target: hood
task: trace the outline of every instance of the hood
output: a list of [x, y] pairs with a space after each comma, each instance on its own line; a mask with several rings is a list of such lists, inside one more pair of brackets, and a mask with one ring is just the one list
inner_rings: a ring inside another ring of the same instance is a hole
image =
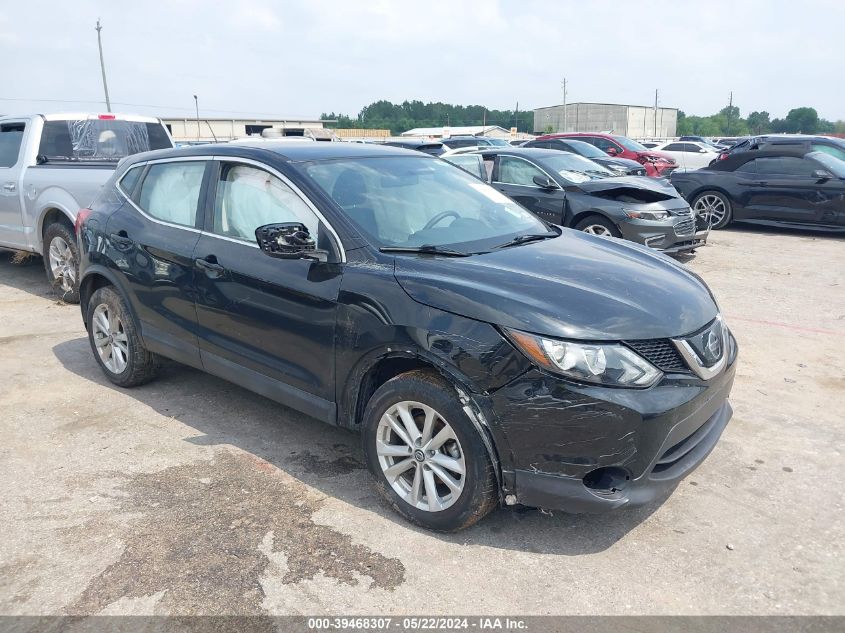
[[643, 165], [634, 160], [623, 158], [613, 157], [615, 158], [603, 158], [602, 157], [589, 159], [604, 165], [616, 165], [627, 170], [634, 169], [641, 169]]
[[671, 259], [621, 240], [593, 236], [565, 228], [560, 237], [464, 258], [395, 256], [395, 275], [402, 288], [417, 302], [469, 318], [542, 335], [585, 340], [628, 340], [676, 337], [694, 332], [708, 323], [717, 315], [718, 309], [706, 285], [696, 276]]
[[634, 176], [624, 176], [622, 177], [610, 177], [578, 183], [577, 187], [583, 191], [589, 193], [596, 193], [617, 190], [638, 190], [651, 192], [657, 194], [665, 195], [667, 199], [680, 197], [675, 188], [666, 180], [651, 178], [645, 178]]

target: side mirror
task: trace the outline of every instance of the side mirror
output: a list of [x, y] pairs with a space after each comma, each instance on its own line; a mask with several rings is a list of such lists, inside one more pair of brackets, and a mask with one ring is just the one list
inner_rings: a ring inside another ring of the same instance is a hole
[[538, 186], [544, 189], [550, 190], [559, 188], [558, 184], [550, 178], [546, 176], [541, 175], [537, 175], [533, 177], [533, 182]]
[[833, 174], [826, 170], [822, 169], [818, 169], [813, 172], [813, 177], [817, 179], [818, 182], [823, 182], [829, 180], [833, 177]]
[[606, 149], [606, 153], [611, 156], [616, 156], [619, 152], [617, 148], [615, 147], [609, 147]]
[[279, 223], [260, 226], [255, 231], [256, 239], [261, 250], [268, 256], [281, 259], [311, 259], [321, 261], [327, 261], [327, 252], [316, 250], [316, 243], [306, 226], [300, 223]]

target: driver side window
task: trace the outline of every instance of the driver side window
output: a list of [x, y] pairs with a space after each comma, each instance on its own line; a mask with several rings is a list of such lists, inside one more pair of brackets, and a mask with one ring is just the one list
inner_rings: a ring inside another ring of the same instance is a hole
[[545, 177], [544, 173], [538, 168], [523, 159], [509, 156], [501, 156], [499, 160], [498, 181], [505, 184], [511, 184], [534, 187], [537, 187], [533, 180], [535, 176]]
[[313, 238], [317, 240], [319, 220], [305, 202], [287, 185], [279, 178], [264, 170], [248, 165], [233, 163], [222, 163], [217, 187], [213, 219], [213, 233], [251, 242], [255, 241], [255, 230], [260, 226], [274, 223], [297, 222], [305, 225]]

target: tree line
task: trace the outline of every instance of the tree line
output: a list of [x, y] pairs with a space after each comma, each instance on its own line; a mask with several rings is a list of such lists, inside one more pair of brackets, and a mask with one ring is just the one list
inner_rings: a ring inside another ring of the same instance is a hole
[[841, 134], [845, 133], [845, 121], [832, 122], [819, 117], [817, 111], [811, 107], [802, 107], [791, 109], [784, 118], [771, 119], [767, 111], [753, 111], [745, 118], [741, 117], [740, 109], [736, 106], [727, 106], [714, 115], [704, 117], [687, 115], [682, 111], [678, 112], [677, 135], [696, 135], [708, 137], [731, 136], [740, 136], [752, 134], [779, 133], [828, 134], [834, 133]]
[[[421, 127], [496, 125], [506, 129], [516, 127], [519, 132], [543, 132], [534, 128], [533, 110], [521, 111], [517, 106], [512, 110], [498, 110], [479, 105], [462, 106], [437, 102], [424, 103], [418, 99], [395, 104], [386, 100], [380, 100], [366, 106], [355, 116], [333, 112], [321, 114], [321, 120], [336, 120], [337, 124], [328, 124], [329, 127], [363, 129], [388, 129], [394, 134]], [[819, 117], [817, 111], [811, 107], [802, 107], [791, 109], [784, 118], [771, 119], [767, 111], [755, 111], [742, 118], [739, 107], [731, 105], [710, 116], [687, 115], [682, 111], [678, 111], [677, 135], [696, 135], [712, 137], [770, 133], [845, 134], [845, 121], [832, 122]]]
[[533, 111], [519, 111], [516, 106], [513, 110], [498, 110], [479, 105], [462, 106], [436, 102], [424, 103], [418, 100], [406, 101], [395, 104], [383, 99], [366, 106], [354, 117], [335, 112], [321, 114], [321, 120], [337, 120], [336, 128], [348, 128], [389, 129], [395, 135], [411, 129], [421, 127], [496, 125], [506, 129], [516, 126], [519, 132], [533, 132]]

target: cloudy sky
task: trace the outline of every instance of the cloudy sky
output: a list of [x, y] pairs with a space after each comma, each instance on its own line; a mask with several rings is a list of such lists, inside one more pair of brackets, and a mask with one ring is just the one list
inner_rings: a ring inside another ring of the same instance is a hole
[[195, 93], [203, 116], [314, 116], [331, 111], [353, 114], [375, 99], [439, 101], [502, 108], [530, 109], [562, 102], [561, 79], [567, 77], [569, 101], [652, 104], [657, 87], [661, 105], [681, 108], [689, 114], [709, 115], [726, 105], [731, 91], [743, 114], [765, 108], [774, 118], [797, 106], [814, 106], [827, 120], [845, 119], [845, 37], [845, 3], [841, 0], [677, 0], [673, 2], [628, 2], [569, 0], [332, 0], [142, 1], [104, 0], [42, 1], [0, 0], [0, 58], [4, 70], [0, 87], [0, 113], [101, 108], [102, 92], [94, 25], [101, 17], [110, 94], [114, 109], [162, 115], [191, 115]]

